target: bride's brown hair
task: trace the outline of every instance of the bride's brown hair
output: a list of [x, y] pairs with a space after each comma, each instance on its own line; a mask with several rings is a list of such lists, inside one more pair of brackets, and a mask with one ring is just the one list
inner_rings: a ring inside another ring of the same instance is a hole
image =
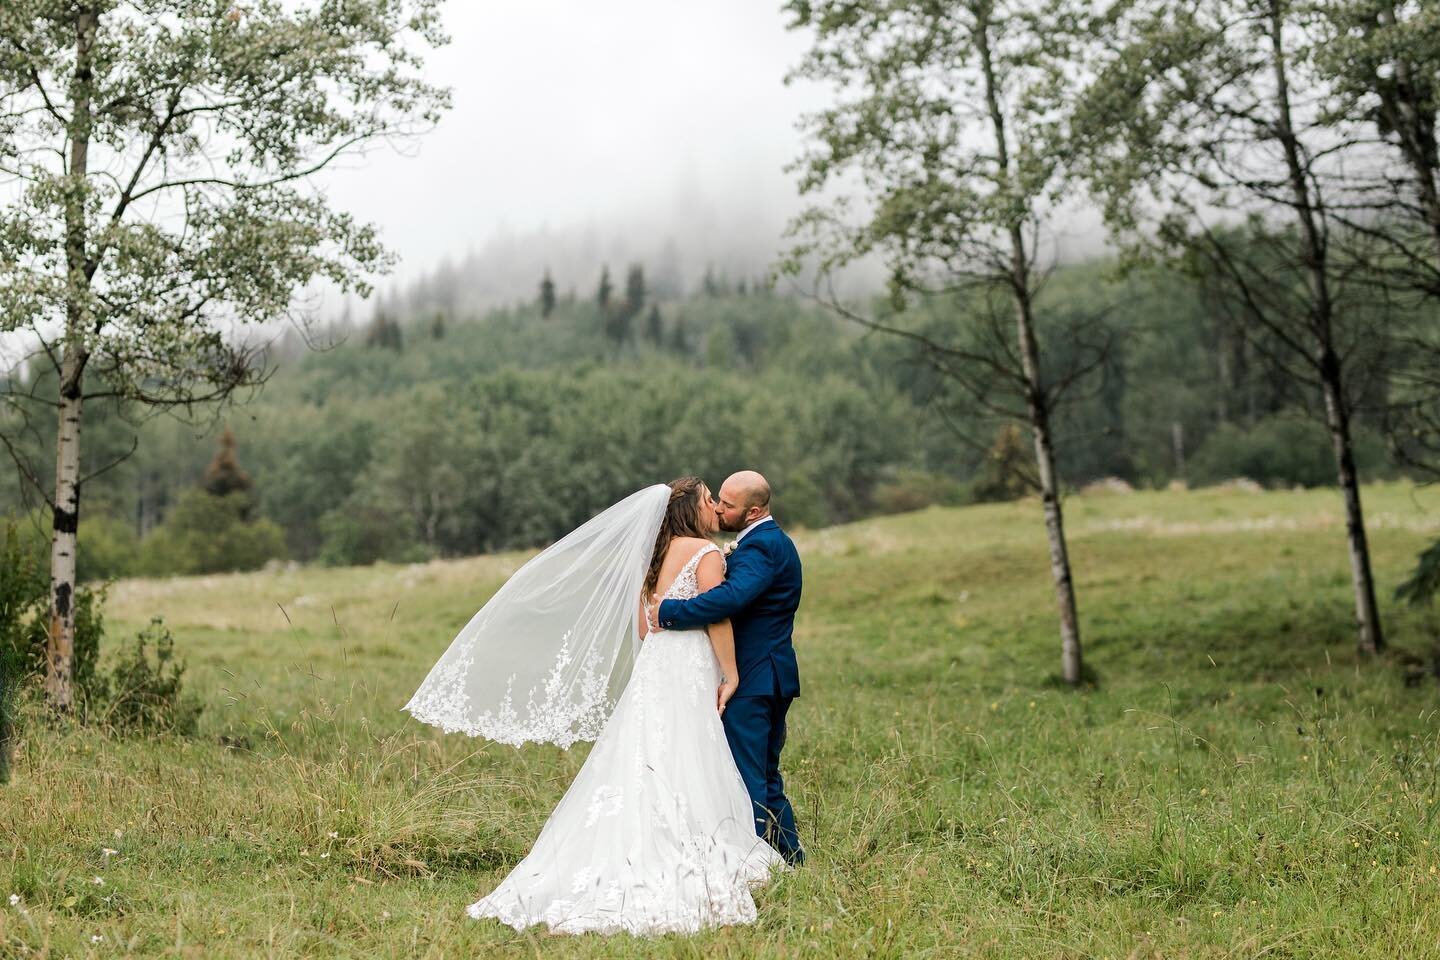
[[700, 511], [702, 481], [699, 477], [685, 476], [672, 481], [668, 484], [671, 490], [670, 497], [659, 531], [644, 584], [644, 595], [648, 600], [657, 585], [660, 570], [671, 542], [677, 537], [709, 538], [701, 522]]

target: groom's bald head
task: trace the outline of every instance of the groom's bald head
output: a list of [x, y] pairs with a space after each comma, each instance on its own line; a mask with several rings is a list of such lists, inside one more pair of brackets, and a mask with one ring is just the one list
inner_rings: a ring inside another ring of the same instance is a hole
[[768, 515], [771, 495], [769, 484], [762, 475], [754, 471], [746, 470], [732, 474], [722, 485], [719, 492], [717, 508], [722, 529], [732, 532], [740, 531], [750, 524]]
[[722, 489], [732, 489], [747, 508], [754, 507], [768, 509], [771, 493], [769, 484], [760, 473], [750, 470], [735, 472], [722, 484]]

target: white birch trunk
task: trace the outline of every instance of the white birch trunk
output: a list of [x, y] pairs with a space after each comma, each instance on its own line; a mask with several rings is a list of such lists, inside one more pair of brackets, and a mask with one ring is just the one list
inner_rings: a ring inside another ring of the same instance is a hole
[[71, 111], [68, 139], [68, 180], [65, 212], [66, 226], [67, 305], [65, 337], [61, 349], [55, 491], [52, 526], [51, 563], [51, 598], [47, 639], [45, 693], [53, 710], [67, 713], [74, 705], [73, 675], [77, 539], [80, 491], [80, 431], [83, 394], [83, 373], [88, 357], [85, 347], [89, 305], [89, 286], [94, 269], [87, 256], [87, 228], [84, 198], [92, 120], [93, 50], [99, 18], [93, 8], [83, 6], [74, 14], [76, 63], [69, 91]]

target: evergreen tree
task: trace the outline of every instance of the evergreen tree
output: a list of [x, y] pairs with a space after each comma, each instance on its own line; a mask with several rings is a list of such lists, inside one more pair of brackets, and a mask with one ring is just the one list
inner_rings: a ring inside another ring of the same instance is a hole
[[639, 264], [632, 264], [627, 271], [625, 297], [623, 308], [630, 318], [637, 316], [643, 308], [646, 296], [646, 291], [643, 267]]
[[664, 333], [662, 320], [658, 304], [652, 304], [647, 315], [645, 330], [646, 340], [657, 347], [662, 346]]
[[377, 308], [373, 319], [367, 331], [365, 343], [367, 347], [389, 349], [398, 353], [403, 350], [403, 336], [398, 322], [392, 318], [384, 305], [380, 304]]
[[671, 326], [668, 339], [668, 348], [678, 355], [684, 355], [689, 353], [691, 348], [689, 341], [683, 314], [677, 314]]
[[723, 293], [723, 281], [715, 272], [713, 265], [707, 264], [702, 280], [702, 293], [708, 297], [720, 297]]
[[233, 431], [227, 426], [218, 439], [219, 449], [205, 471], [202, 484], [205, 491], [214, 496], [224, 496], [236, 492], [249, 493], [253, 487], [253, 482], [247, 473], [239, 466], [236, 454], [237, 442]]
[[613, 285], [611, 281], [608, 266], [603, 266], [596, 297], [597, 304], [603, 312], [608, 311], [613, 291]]
[[544, 273], [540, 286], [540, 304], [542, 317], [548, 318], [553, 311], [556, 303], [556, 296], [555, 285], [548, 269]]

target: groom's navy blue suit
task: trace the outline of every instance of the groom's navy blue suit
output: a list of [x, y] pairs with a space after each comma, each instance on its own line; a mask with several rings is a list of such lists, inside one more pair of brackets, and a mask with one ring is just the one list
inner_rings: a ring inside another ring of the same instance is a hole
[[754, 805], [757, 833], [767, 839], [789, 862], [800, 863], [804, 857], [789, 800], [785, 797], [778, 760], [785, 741], [785, 717], [792, 700], [800, 694], [798, 668], [792, 642], [793, 622], [802, 592], [801, 563], [793, 543], [771, 518], [749, 528], [728, 558], [725, 582], [692, 600], [665, 600], [658, 610], [659, 625], [666, 629], [695, 629], [730, 618], [734, 632], [740, 686], [723, 713], [723, 723], [734, 758]]

